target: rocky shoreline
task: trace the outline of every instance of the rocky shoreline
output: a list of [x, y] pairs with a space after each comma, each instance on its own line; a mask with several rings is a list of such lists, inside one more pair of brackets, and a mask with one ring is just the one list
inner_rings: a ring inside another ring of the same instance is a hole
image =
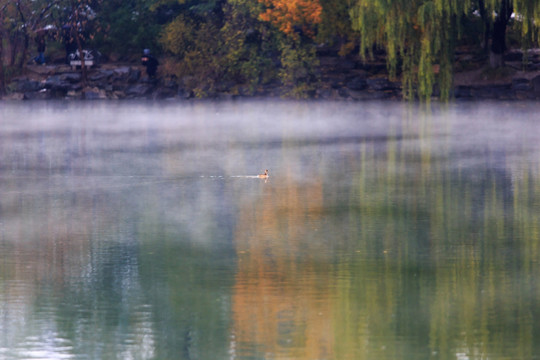
[[[7, 93], [2, 99], [7, 100], [40, 100], [59, 99], [92, 100], [109, 99], [113, 100], [130, 99], [162, 99], [181, 100], [193, 98], [194, 94], [182, 86], [182, 79], [162, 76], [157, 79], [149, 79], [144, 73], [144, 69], [139, 65], [107, 63], [88, 69], [87, 83], [83, 85], [81, 71], [66, 65], [29, 65], [24, 75], [14, 78], [7, 86]], [[320, 83], [318, 88], [309, 94], [310, 98], [329, 100], [348, 100], [352, 101], [394, 99], [398, 100], [402, 98], [401, 83], [390, 81], [385, 73], [386, 67], [383, 61], [366, 64], [357, 59], [339, 59], [329, 56], [320, 58]], [[516, 71], [502, 78], [494, 80], [484, 80], [478, 69], [467, 72], [464, 71], [456, 74], [453, 96], [456, 100], [484, 100], [488, 99], [511, 100], [540, 100], [540, 62], [532, 64], [528, 72]], [[221, 88], [206, 97], [218, 99], [232, 99], [240, 97], [287, 97], [288, 90], [279, 84], [271, 84], [262, 86], [254, 92], [240, 85], [230, 85], [222, 84]]]

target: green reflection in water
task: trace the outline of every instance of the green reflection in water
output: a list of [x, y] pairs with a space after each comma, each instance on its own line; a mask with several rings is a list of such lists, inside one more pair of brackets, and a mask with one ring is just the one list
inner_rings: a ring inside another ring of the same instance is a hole
[[450, 149], [434, 158], [429, 152], [432, 147], [411, 152], [389, 140], [386, 155], [376, 150], [374, 144], [362, 143], [359, 165], [351, 188], [347, 255], [356, 250], [358, 256], [353, 260], [338, 261], [337, 313], [334, 324], [336, 333], [335, 358], [424, 358], [455, 359], [513, 358], [528, 359], [540, 356], [538, 343], [533, 340], [538, 333], [538, 289], [539, 253], [538, 212], [540, 199], [538, 189], [538, 165], [528, 168], [506, 163], [505, 154], [489, 154], [482, 164], [469, 169], [455, 168]]

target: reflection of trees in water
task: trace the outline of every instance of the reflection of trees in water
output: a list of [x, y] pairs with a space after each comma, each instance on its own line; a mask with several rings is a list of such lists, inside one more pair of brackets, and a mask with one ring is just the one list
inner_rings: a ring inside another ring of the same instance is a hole
[[234, 337], [230, 345], [235, 357], [278, 357], [301, 359], [332, 358], [331, 317], [331, 285], [326, 271], [330, 269], [325, 260], [332, 244], [322, 244], [317, 234], [323, 203], [322, 185], [315, 175], [308, 184], [293, 181], [294, 172], [280, 174], [279, 185], [265, 185], [260, 200], [247, 205], [240, 209], [235, 236], [235, 243], [238, 260], [238, 268], [235, 279], [232, 302], [233, 323], [230, 330]]
[[186, 232], [173, 232], [148, 226], [141, 235], [143, 240], [140, 268], [145, 297], [152, 306], [153, 312], [152, 319], [156, 335], [156, 358], [202, 359], [227, 357], [227, 340], [226, 331], [229, 321], [230, 304], [228, 294], [231, 280], [227, 276], [232, 272], [230, 255], [224, 248], [211, 250], [196, 243]]
[[[0, 196], [0, 272], [1, 330], [10, 335], [0, 340], [0, 347], [25, 345], [28, 337], [54, 333], [57, 350], [99, 356], [111, 352], [143, 358], [189, 358], [272, 357], [359, 359], [378, 358], [452, 358], [466, 354], [470, 359], [491, 357], [534, 358], [540, 353], [534, 334], [538, 333], [540, 232], [537, 215], [540, 204], [539, 163], [519, 157], [521, 148], [496, 150], [482, 144], [468, 154], [448, 136], [434, 137], [433, 123], [407, 120], [391, 129], [389, 136], [352, 136], [322, 140], [271, 142], [271, 157], [286, 159], [293, 153], [291, 170], [270, 178], [267, 183], [242, 179], [182, 177], [184, 165], [170, 152], [160, 157], [155, 134], [149, 131], [141, 162], [159, 174], [179, 172], [179, 177], [166, 180], [160, 185], [131, 186], [141, 179], [56, 177], [28, 179], [0, 178], [12, 191]], [[86, 167], [72, 160], [85, 154], [84, 134], [75, 131], [64, 152], [53, 143], [54, 155], [45, 147], [39, 158], [26, 155], [14, 137], [12, 158], [1, 158], [0, 170], [15, 169], [18, 174], [35, 167], [54, 174], [83, 172]], [[127, 158], [120, 149], [110, 149], [103, 157], [115, 156], [107, 171]], [[222, 148], [238, 155], [244, 146]], [[242, 160], [246, 169], [256, 155], [252, 154]], [[146, 149], [156, 162], [146, 163]], [[473, 155], [484, 145], [483, 156]], [[419, 134], [418, 138], [402, 135], [409, 133]], [[287, 170], [287, 159], [280, 167]]]
[[[261, 201], [240, 211], [235, 240], [239, 262], [232, 302], [233, 316], [231, 350], [238, 356], [262, 356], [266, 353], [299, 358], [315, 358], [330, 354], [338, 358], [398, 358], [405, 354], [418, 357], [454, 358], [466, 354], [471, 358], [518, 353], [526, 357], [540, 351], [529, 334], [536, 332], [538, 288], [534, 275], [538, 270], [538, 226], [534, 219], [540, 198], [539, 170], [515, 165], [516, 156], [503, 149], [497, 152], [487, 147], [481, 162], [468, 163], [467, 154], [454, 152], [453, 144], [443, 139], [434, 152], [429, 128], [418, 132], [427, 137], [414, 141], [400, 134], [383, 142], [361, 138], [358, 146], [342, 143], [339, 158], [322, 155], [318, 169], [306, 183], [293, 175], [282, 189], [266, 188]], [[346, 177], [328, 170], [347, 169]], [[319, 263], [316, 259], [324, 252], [331, 255]], [[308, 233], [309, 227], [318, 227], [317, 232]], [[517, 174], [515, 168], [528, 170]], [[316, 184], [321, 175], [326, 180]]]
[[77, 193], [69, 190], [74, 184], [52, 183], [37, 177], [36, 184], [26, 180], [18, 189], [16, 185], [10, 186], [12, 190], [0, 198], [0, 208], [6, 222], [0, 244], [3, 253], [1, 270], [3, 287], [1, 292], [3, 315], [0, 327], [14, 337], [2, 339], [2, 347], [9, 348], [13, 357], [44, 351], [51, 357], [73, 354], [92, 354], [99, 359], [104, 352], [113, 352], [127, 356], [135, 354], [144, 358], [152, 358], [153, 344], [151, 309], [146, 304], [139, 288], [138, 249], [134, 230], [125, 217], [126, 213], [119, 213], [108, 205], [114, 201], [114, 194], [98, 195], [91, 190], [93, 186], [86, 184], [86, 191]]
[[156, 337], [154, 357], [162, 359], [220, 359], [229, 357], [227, 351], [230, 304], [229, 294], [235, 262], [231, 247], [232, 215], [235, 211], [225, 179], [193, 178], [180, 178], [143, 196], [143, 203], [137, 223], [137, 237], [140, 243], [139, 266], [143, 291], [153, 310], [152, 317]]
[[[440, 358], [454, 358], [459, 351], [472, 358], [483, 358], [491, 354], [506, 356], [539, 354], [540, 350], [529, 334], [537, 332], [538, 286], [534, 276], [538, 271], [538, 225], [534, 225], [535, 206], [540, 199], [538, 170], [530, 169], [516, 174], [506, 161], [504, 153], [486, 153], [486, 161], [467, 168], [455, 168], [460, 157], [441, 154], [425, 156], [420, 150], [407, 153], [396, 147], [394, 154], [371, 150], [371, 144], [365, 144], [360, 163], [356, 171], [350, 202], [353, 217], [348, 225], [352, 239], [350, 251], [359, 251], [359, 262], [339, 262], [339, 271], [351, 276], [349, 281], [342, 281], [339, 287], [339, 309], [353, 309], [350, 317], [338, 310], [342, 331], [350, 342], [340, 342], [336, 352], [354, 356], [355, 342], [370, 344], [365, 351], [377, 351], [377, 346], [384, 347], [384, 354], [378, 358], [395, 357], [403, 351], [402, 346], [421, 349], [426, 357], [432, 352]], [[391, 349], [376, 337], [382, 333], [393, 339]], [[397, 341], [400, 337], [409, 338], [410, 343]]]

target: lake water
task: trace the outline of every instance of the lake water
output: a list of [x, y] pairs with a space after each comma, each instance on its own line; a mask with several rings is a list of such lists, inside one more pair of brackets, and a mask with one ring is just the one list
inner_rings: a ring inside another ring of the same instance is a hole
[[[383, 359], [540, 359], [540, 103], [464, 103], [426, 108], [402, 103], [284, 102], [117, 103], [41, 102], [0, 104], [0, 359]], [[267, 180], [255, 177], [266, 169], [271, 173]]]

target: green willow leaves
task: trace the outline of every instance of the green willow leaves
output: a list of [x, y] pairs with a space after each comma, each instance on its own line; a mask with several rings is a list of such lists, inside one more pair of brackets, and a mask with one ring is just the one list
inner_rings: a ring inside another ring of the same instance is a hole
[[[431, 97], [435, 83], [439, 85], [442, 99], [449, 98], [452, 81], [455, 47], [462, 35], [464, 23], [483, 22], [486, 42], [482, 45], [487, 46], [487, 42], [491, 41], [491, 56], [502, 56], [505, 50], [506, 36], [506, 28], [511, 21], [520, 28], [524, 42], [529, 44], [538, 39], [538, 26], [540, 18], [540, 2], [533, 0], [414, 0], [410, 1], [400, 0], [354, 0], [350, 10], [353, 30], [358, 31], [361, 45], [361, 54], [366, 58], [370, 56], [374, 45], [386, 50], [388, 67], [391, 76], [396, 76], [401, 69], [404, 93], [405, 97], [412, 97], [416, 94], [425, 99]], [[501, 65], [500, 60], [495, 65]]]

